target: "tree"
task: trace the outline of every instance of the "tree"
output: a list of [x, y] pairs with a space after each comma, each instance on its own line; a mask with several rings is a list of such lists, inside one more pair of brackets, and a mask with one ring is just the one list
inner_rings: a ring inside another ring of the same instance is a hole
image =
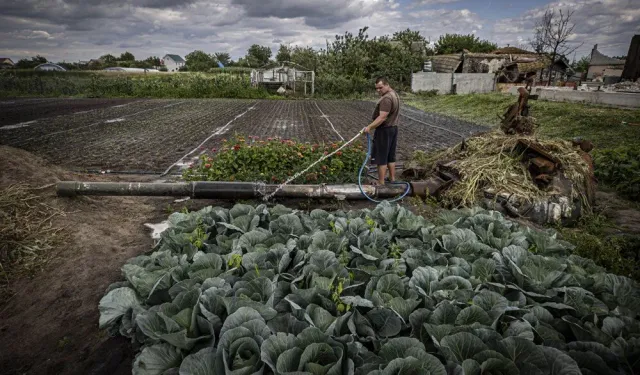
[[107, 54], [100, 57], [99, 60], [103, 61], [104, 64], [112, 64], [116, 63], [117, 60], [116, 59], [113, 55], [109, 54]]
[[483, 52], [491, 52], [497, 49], [497, 45], [487, 40], [481, 40], [476, 36], [472, 34], [465, 35], [459, 34], [446, 34], [443, 36], [441, 35], [435, 46], [435, 50], [436, 54], [444, 54], [459, 53], [466, 49], [470, 52], [482, 53]]
[[122, 53], [119, 59], [121, 61], [135, 61], [135, 58], [133, 54], [127, 51], [123, 53]]
[[317, 71], [319, 63], [319, 55], [313, 48], [309, 47], [304, 47], [296, 46], [291, 50], [290, 55], [290, 61], [300, 66], [313, 71]]
[[280, 44], [279, 50], [276, 57], [276, 61], [280, 62], [291, 61], [291, 49], [288, 45]]
[[225, 52], [215, 52], [214, 55], [217, 61], [226, 66], [230, 65], [232, 62], [230, 54]]
[[413, 50], [412, 46], [416, 43], [421, 43], [424, 49], [426, 45], [426, 39], [421, 35], [419, 31], [413, 31], [408, 28], [406, 30], [400, 31], [393, 34], [392, 40], [401, 42], [405, 48], [410, 49], [408, 50]]
[[266, 65], [269, 61], [272, 54], [270, 47], [266, 46], [261, 46], [257, 44], [253, 44], [248, 50], [246, 57], [246, 60], [251, 67], [260, 67]]
[[583, 56], [581, 59], [576, 62], [572, 63], [572, 68], [577, 72], [587, 72], [589, 67], [590, 59], [588, 56]]
[[185, 56], [186, 64], [188, 71], [207, 71], [215, 66], [214, 58], [210, 55], [200, 50], [197, 50], [192, 52]]
[[[549, 73], [550, 72], [558, 57], [568, 56], [583, 44], [575, 45], [571, 45], [571, 40], [575, 26], [571, 21], [574, 11], [569, 11], [565, 13], [559, 8], [557, 15], [555, 10], [547, 9], [541, 19], [536, 22], [534, 30], [534, 39], [538, 47], [537, 53], [548, 53], [550, 57]], [[551, 74], [549, 74], [547, 85], [551, 84]]]
[[22, 59], [18, 61], [15, 65], [16, 69], [32, 69], [41, 64], [46, 63], [48, 62], [46, 58], [40, 55], [38, 55], [34, 57], [31, 57], [31, 59]]
[[160, 58], [156, 56], [151, 56], [144, 60], [145, 63], [149, 65], [149, 67], [157, 67], [161, 65], [160, 62]]

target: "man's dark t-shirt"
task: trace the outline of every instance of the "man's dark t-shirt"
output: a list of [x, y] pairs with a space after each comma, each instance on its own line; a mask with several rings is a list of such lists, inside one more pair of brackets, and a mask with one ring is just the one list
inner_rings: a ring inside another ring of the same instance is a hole
[[397, 94], [394, 90], [390, 90], [390, 91], [381, 97], [377, 103], [376, 108], [373, 114], [373, 121], [379, 116], [380, 112], [390, 112], [387, 118], [379, 127], [397, 126], [399, 121], [399, 98]]

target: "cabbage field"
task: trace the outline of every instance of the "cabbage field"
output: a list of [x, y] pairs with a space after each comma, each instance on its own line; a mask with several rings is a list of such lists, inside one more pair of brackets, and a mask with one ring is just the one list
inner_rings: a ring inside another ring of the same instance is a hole
[[573, 246], [556, 238], [554, 231], [537, 231], [505, 219], [497, 212], [475, 209], [445, 211], [430, 222], [404, 208], [384, 202], [372, 209], [344, 212], [315, 209], [310, 212], [297, 211], [281, 206], [235, 204], [234, 208], [208, 207], [196, 212], [170, 214], [170, 224], [151, 253], [130, 259], [121, 269], [124, 280], [110, 285], [99, 304], [101, 328], [130, 339], [137, 352], [133, 367], [133, 374], [441, 374], [632, 374], [640, 372], [640, 289], [632, 279], [610, 274], [589, 260], [570, 254]]

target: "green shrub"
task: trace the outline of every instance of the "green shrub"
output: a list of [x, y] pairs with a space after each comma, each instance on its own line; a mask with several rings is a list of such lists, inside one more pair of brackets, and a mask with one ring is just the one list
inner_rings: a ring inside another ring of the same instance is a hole
[[615, 189], [620, 195], [635, 201], [640, 201], [640, 150], [634, 147], [627, 146], [613, 149], [605, 149], [594, 152], [594, 158], [595, 174], [599, 181]]
[[330, 98], [350, 98], [374, 93], [374, 86], [373, 81], [359, 76], [350, 76], [330, 74], [323, 74], [315, 76], [315, 93], [319, 96]]
[[[231, 140], [224, 140], [221, 150], [212, 149], [210, 153], [202, 154], [198, 163], [192, 166], [183, 173], [183, 179], [191, 181], [197, 180], [212, 181], [260, 181], [268, 183], [278, 183], [284, 181], [294, 174], [302, 170], [323, 156], [340, 147], [342, 143], [321, 144], [299, 143], [292, 140], [286, 140], [275, 138], [268, 138], [262, 141], [257, 137], [234, 136]], [[350, 145], [324, 161], [316, 165], [295, 181], [297, 183], [340, 183], [356, 181], [359, 168], [366, 155], [361, 145]]]

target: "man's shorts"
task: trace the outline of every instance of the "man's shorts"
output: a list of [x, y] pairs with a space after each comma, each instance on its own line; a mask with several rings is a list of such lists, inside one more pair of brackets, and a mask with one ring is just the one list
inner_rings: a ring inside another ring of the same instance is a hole
[[398, 127], [396, 126], [389, 126], [387, 127], [379, 127], [375, 129], [371, 159], [372, 164], [377, 165], [385, 165], [396, 161], [396, 150]]

